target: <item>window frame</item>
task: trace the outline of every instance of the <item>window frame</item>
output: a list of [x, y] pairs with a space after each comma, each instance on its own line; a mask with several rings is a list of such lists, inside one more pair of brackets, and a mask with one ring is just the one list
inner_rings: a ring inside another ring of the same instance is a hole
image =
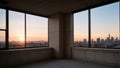
[[[27, 36], [26, 38], [27, 32], [26, 34], [27, 31], [26, 26], [27, 28], [26, 15], [27, 14], [29, 13], [19, 12], [24, 14], [24, 37], [25, 41], [24, 42], [25, 44], [23, 48], [9, 48], [9, 10], [8, 9], [4, 9], [5, 10], [5, 14], [6, 18], [5, 16], [6, 23], [5, 21], [6, 25], [5, 23], [5, 29], [0, 29], [0, 32], [3, 31], [5, 32], [5, 48], [0, 48], [0, 50], [14, 49], [18, 49], [29, 48], [39, 48], [35, 46], [36, 47], [26, 47], [26, 45], [27, 39], [26, 41]], [[49, 36], [48, 38], [48, 42], [47, 40], [48, 44], [47, 46], [38, 46], [41, 47], [49, 47]], [[16, 11], [14, 12], [18, 12], [20, 11]], [[38, 15], [33, 15], [35, 16], [36, 16]], [[48, 36], [50, 35], [48, 34], [47, 34]], [[0, 8], [1, 9], [2, 9], [4, 8]], [[10, 10], [13, 11], [15, 10]], [[32, 15], [34, 14], [30, 14]], [[45, 18], [47, 18], [46, 16]], [[48, 26], [48, 24], [46, 25]], [[47, 28], [48, 31], [48, 27]], [[48, 21], [47, 20], [47, 22], [48, 22]]]
[[[115, 3], [117, 3], [118, 2], [119, 4], [118, 8], [119, 6], [119, 18], [120, 16], [120, 2], [119, 1], [116, 2], [112, 2], [114, 3], [107, 4], [100, 6], [92, 8], [87, 9], [88, 11], [88, 48], [92, 48], [91, 45], [91, 39], [92, 41], [91, 36], [91, 11], [92, 9], [101, 7]], [[120, 40], [120, 18], [119, 20], [119, 24], [118, 22], [119, 26], [118, 24], [119, 28], [118, 30], [119, 30], [118, 34], [119, 33], [118, 39]], [[120, 49], [120, 48], [105, 48], [108, 49]], [[74, 46], [74, 45], [73, 43], [73, 47], [80, 47], [78, 46]], [[85, 11], [87, 10], [82, 10]], [[81, 10], [80, 12], [82, 12]], [[75, 13], [77, 13], [76, 11]], [[73, 28], [74, 30], [74, 27]]]

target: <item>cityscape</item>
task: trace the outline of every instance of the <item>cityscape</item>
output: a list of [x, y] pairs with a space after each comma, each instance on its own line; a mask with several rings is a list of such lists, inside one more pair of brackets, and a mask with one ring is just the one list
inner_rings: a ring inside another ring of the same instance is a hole
[[[40, 41], [30, 41], [26, 43], [26, 48], [27, 47], [44, 47], [48, 46], [48, 42], [46, 41], [42, 41], [44, 40]], [[17, 41], [13, 41], [9, 42], [9, 48], [24, 48], [25, 46], [25, 44], [23, 42]], [[0, 48], [5, 48], [5, 42], [0, 42]]]
[[[106, 39], [96, 38], [98, 39], [94, 40], [92, 38], [91, 43], [91, 47], [96, 48], [120, 48], [120, 41], [117, 36], [117, 38], [115, 38], [112, 36], [110, 36], [110, 33]], [[74, 42], [74, 46], [79, 47], [88, 47], [88, 42], [85, 38], [83, 41], [76, 41]]]
[[[107, 39], [97, 38], [95, 39], [97, 40], [93, 40], [92, 38], [91, 43], [91, 47], [96, 48], [120, 48], [120, 41], [117, 36], [115, 39], [112, 35], [111, 37], [109, 33], [108, 37], [105, 38]], [[26, 43], [26, 47], [44, 47], [48, 46], [48, 41], [40, 40], [42, 41], [29, 41]], [[16, 41], [12, 41], [10, 42], [9, 43], [9, 48], [24, 48], [25, 46], [24, 42]], [[88, 47], [88, 43], [87, 39], [83, 39], [83, 41], [76, 41], [74, 42], [74, 46], [79, 47]], [[0, 48], [5, 48], [5, 42], [4, 41], [0, 41]]]

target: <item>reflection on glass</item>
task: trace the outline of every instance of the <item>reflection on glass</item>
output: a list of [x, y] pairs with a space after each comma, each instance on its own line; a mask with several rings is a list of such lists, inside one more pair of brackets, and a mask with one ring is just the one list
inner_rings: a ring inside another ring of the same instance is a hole
[[25, 46], [29, 47], [33, 47], [44, 46], [48, 46], [48, 25], [47, 18], [45, 18], [37, 16], [27, 14], [26, 17], [27, 15], [26, 19], [27, 17], [27, 45]]
[[5, 22], [6, 24], [5, 20], [5, 15], [6, 17], [5, 12], [5, 10], [4, 9], [0, 9], [0, 29], [5, 29]]
[[88, 45], [88, 11], [82, 11], [84, 12], [75, 13], [74, 16], [74, 46], [87, 47]]
[[5, 48], [5, 31], [0, 31], [0, 48]]
[[117, 3], [119, 2], [115, 3], [101, 7], [96, 8], [91, 10], [91, 22], [92, 26], [91, 31], [92, 29], [91, 36], [92, 38], [91, 43], [92, 41], [91, 47], [95, 47], [106, 48], [120, 48], [119, 32], [119, 3]]
[[12, 48], [19, 48], [24, 47], [24, 40], [25, 42], [24, 37], [24, 14], [22, 13], [11, 11], [9, 11], [9, 47]]

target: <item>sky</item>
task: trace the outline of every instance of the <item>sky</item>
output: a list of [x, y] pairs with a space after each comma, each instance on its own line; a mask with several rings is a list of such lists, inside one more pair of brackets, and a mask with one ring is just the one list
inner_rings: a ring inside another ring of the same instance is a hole
[[[93, 40], [96, 40], [96, 38], [106, 39], [107, 36], [108, 38], [108, 34], [109, 34], [114, 37], [114, 38], [119, 37], [119, 4], [117, 1], [116, 3], [110, 4], [103, 6], [102, 6], [95, 8], [91, 9], [91, 36]], [[84, 10], [86, 11], [79, 12], [74, 14], [74, 40], [77, 41], [83, 41], [83, 39], [88, 39], [88, 10]]]
[[[27, 14], [26, 16], [26, 20], [27, 26], [26, 24], [27, 30], [26, 30], [27, 32], [27, 41], [48, 41], [48, 19], [46, 18], [33, 15]], [[9, 14], [9, 41], [24, 41], [25, 29], [24, 17], [24, 13], [23, 13], [12, 11], [10, 9]], [[0, 13], [2, 13], [2, 15], [0, 15], [0, 24], [2, 24], [0, 27], [1, 29], [5, 29], [5, 11], [1, 10], [0, 10], [1, 12]], [[0, 30], [0, 41], [6, 40], [3, 38], [6, 38], [2, 35], [4, 35], [3, 33], [4, 31], [1, 32]]]
[[[1, 10], [0, 8], [0, 29], [5, 29], [5, 10]], [[5, 31], [0, 31], [0, 41], [5, 41]]]
[[[48, 23], [47, 18], [45, 18], [33, 15], [27, 14], [26, 16], [26, 20], [27, 26], [26, 24], [27, 30], [26, 29], [27, 33], [26, 35], [27, 37], [27, 41], [41, 41], [42, 40], [47, 41], [48, 40], [47, 36], [48, 38], [48, 32], [47, 34], [48, 30]], [[21, 41], [24, 40], [24, 30], [25, 32], [24, 28], [25, 30], [24, 23], [24, 15], [25, 14], [21, 13], [10, 11], [9, 16], [10, 16], [9, 19], [10, 17], [9, 21], [11, 22], [8, 22], [12, 24], [9, 25], [10, 29], [9, 31], [10, 35], [10, 41], [13, 41], [17, 39], [18, 41], [21, 40]]]
[[[106, 39], [104, 38], [108, 37], [108, 33], [109, 34], [114, 37], [118, 37], [119, 35], [119, 3], [117, 3], [119, 2], [115, 3], [99, 7], [91, 9], [91, 33], [92, 39], [101, 38]], [[48, 19], [46, 18], [41, 17], [28, 14], [25, 16], [27, 17], [26, 20], [27, 24], [28, 22], [27, 27], [27, 41], [38, 41], [43, 40], [48, 41]], [[10, 9], [9, 14], [9, 40], [12, 41], [23, 41], [24, 39], [24, 13], [23, 13], [12, 11]], [[82, 41], [84, 39], [88, 39], [88, 10], [84, 10], [86, 11], [79, 12], [74, 14], [74, 40], [77, 41]], [[0, 29], [5, 29], [5, 10], [1, 9], [0, 10]], [[4, 31], [0, 31], [0, 41], [4, 41], [5, 39], [5, 33]]]

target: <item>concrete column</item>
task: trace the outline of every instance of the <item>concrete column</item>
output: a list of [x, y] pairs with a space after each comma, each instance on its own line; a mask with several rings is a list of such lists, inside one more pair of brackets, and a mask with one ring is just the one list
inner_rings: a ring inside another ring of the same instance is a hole
[[73, 20], [73, 14], [65, 14], [65, 24], [64, 22], [65, 26], [64, 31], [65, 29], [64, 34], [64, 39], [65, 43], [64, 41], [65, 50], [66, 54], [65, 52], [65, 58], [69, 58], [67, 59], [71, 58], [71, 52], [72, 54], [71, 47], [73, 46], [74, 42], [74, 35], [73, 37], [74, 30], [73, 25], [74, 27]]
[[49, 25], [48, 26], [49, 34], [48, 32], [49, 36], [49, 46], [54, 48], [54, 54], [56, 58], [64, 59], [65, 58], [70, 58], [71, 57], [70, 53], [71, 55], [71, 49], [70, 48], [73, 44], [73, 14], [65, 14], [61, 13], [63, 14], [57, 14], [50, 17], [49, 16], [48, 23]]

